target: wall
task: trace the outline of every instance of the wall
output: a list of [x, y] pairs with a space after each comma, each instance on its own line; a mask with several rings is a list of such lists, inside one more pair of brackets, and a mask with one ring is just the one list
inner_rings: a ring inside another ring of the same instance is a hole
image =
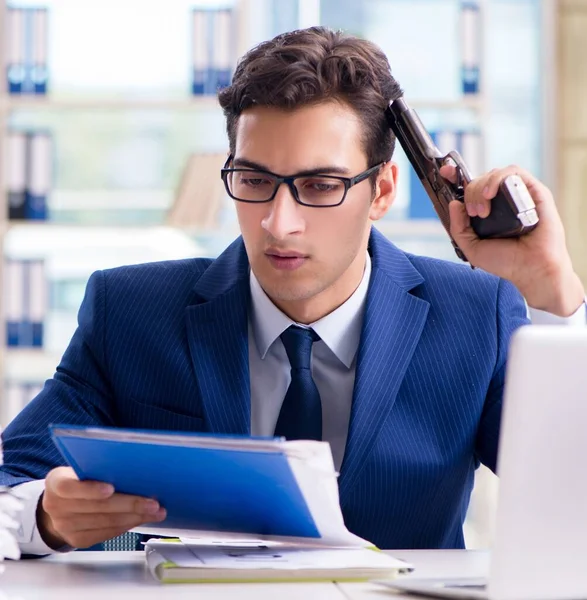
[[559, 122], [559, 182], [557, 199], [567, 234], [567, 241], [576, 269], [583, 281], [587, 286], [587, 0], [559, 0], [558, 29], [558, 52], [559, 74], [558, 90]]

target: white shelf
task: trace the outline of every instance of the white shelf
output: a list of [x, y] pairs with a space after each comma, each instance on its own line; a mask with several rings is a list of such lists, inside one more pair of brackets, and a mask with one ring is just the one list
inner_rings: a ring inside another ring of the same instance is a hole
[[24, 382], [41, 382], [52, 376], [61, 358], [58, 354], [49, 352], [41, 348], [30, 348], [6, 347], [4, 351], [4, 355], [3, 376], [5, 380]]
[[154, 99], [96, 98], [80, 99], [54, 98], [50, 96], [32, 96], [4, 95], [0, 100], [0, 110], [7, 112], [14, 110], [152, 110], [165, 110], [184, 111], [208, 109], [220, 109], [216, 96], [198, 96], [182, 99]]
[[[217, 96], [196, 96], [180, 99], [145, 99], [105, 98], [69, 99], [49, 96], [3, 95], [0, 99], [0, 110], [7, 112], [14, 110], [158, 110], [174, 110], [183, 111], [219, 108]], [[433, 110], [468, 110], [481, 111], [485, 105], [482, 96], [471, 96], [453, 100], [431, 100], [406, 98], [410, 107], [420, 110], [424, 109]]]

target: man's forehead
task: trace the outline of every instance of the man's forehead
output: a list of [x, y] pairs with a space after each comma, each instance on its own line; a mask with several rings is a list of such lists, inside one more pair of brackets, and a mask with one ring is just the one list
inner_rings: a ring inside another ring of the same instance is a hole
[[360, 121], [352, 110], [335, 101], [288, 110], [271, 107], [254, 107], [243, 111], [237, 123], [235, 157], [260, 162], [269, 167], [271, 163], [275, 167], [283, 168], [286, 164], [297, 169], [312, 168], [317, 165], [336, 164], [344, 165], [354, 163], [363, 159], [362, 131]]
[[316, 121], [315, 125], [329, 121], [345, 121], [356, 126], [360, 126], [361, 122], [355, 111], [346, 103], [335, 100], [326, 100], [322, 102], [304, 105], [294, 108], [285, 108], [270, 106], [255, 106], [248, 108], [242, 112], [238, 119], [238, 126], [249, 128], [261, 125], [267, 122], [282, 122], [280, 123], [307, 121]]

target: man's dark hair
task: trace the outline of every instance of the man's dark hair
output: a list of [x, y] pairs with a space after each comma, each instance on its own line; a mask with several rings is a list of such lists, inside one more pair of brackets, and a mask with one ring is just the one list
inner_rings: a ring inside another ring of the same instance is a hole
[[330, 100], [342, 101], [355, 110], [363, 125], [363, 145], [369, 166], [389, 160], [393, 154], [395, 138], [386, 121], [384, 111], [390, 101], [402, 95], [401, 88], [391, 73], [389, 62], [381, 49], [372, 42], [323, 27], [312, 27], [282, 34], [251, 49], [239, 61], [230, 86], [219, 93], [219, 102], [225, 114], [231, 153], [235, 151], [237, 121], [241, 113], [252, 106], [267, 106], [289, 110]]

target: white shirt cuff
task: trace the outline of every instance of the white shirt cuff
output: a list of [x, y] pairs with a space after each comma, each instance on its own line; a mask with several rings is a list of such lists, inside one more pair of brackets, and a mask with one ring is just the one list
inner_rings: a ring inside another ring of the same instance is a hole
[[537, 309], [529, 307], [528, 310], [528, 316], [533, 324], [544, 325], [565, 325], [577, 327], [584, 327], [587, 323], [587, 297], [584, 302], [577, 310], [574, 314], [568, 317], [562, 317]]
[[49, 547], [43, 540], [38, 529], [36, 521], [36, 513], [39, 500], [45, 488], [45, 479], [41, 480], [35, 480], [17, 485], [12, 488], [13, 494], [21, 499], [23, 503], [23, 509], [17, 517], [20, 526], [16, 532], [16, 538], [22, 554], [44, 555], [57, 553], [59, 552]]

